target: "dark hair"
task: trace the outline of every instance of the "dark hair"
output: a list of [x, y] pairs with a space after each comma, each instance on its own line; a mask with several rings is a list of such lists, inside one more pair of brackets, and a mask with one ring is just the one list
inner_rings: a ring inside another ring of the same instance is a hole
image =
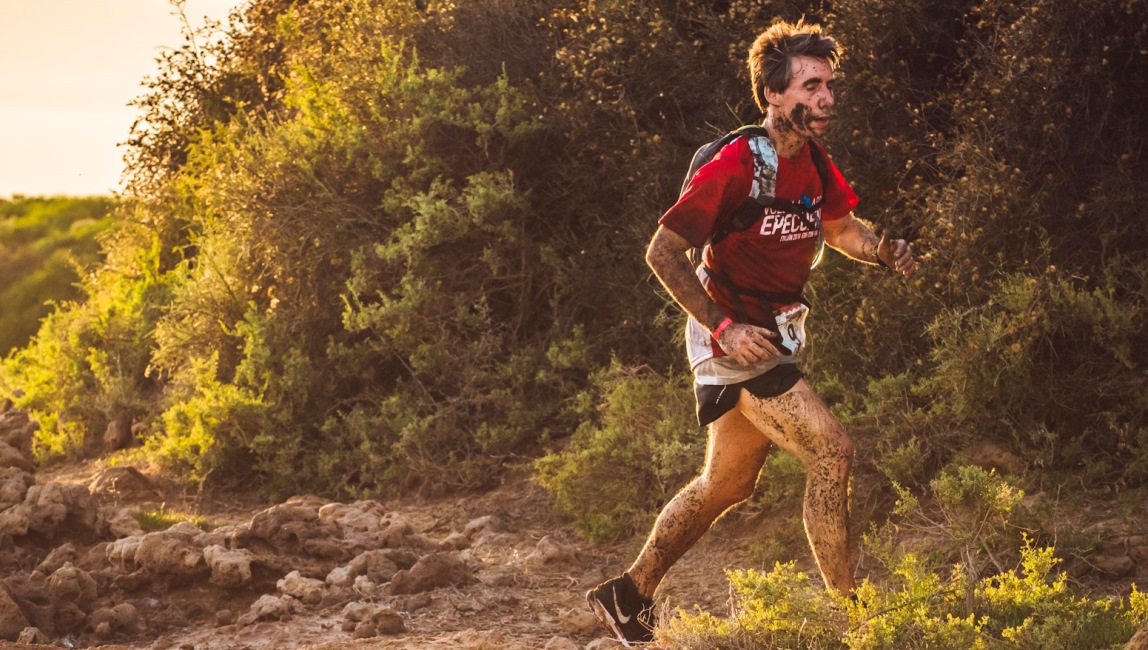
[[823, 36], [820, 25], [813, 24], [807, 25], [801, 19], [795, 24], [779, 21], [759, 35], [751, 47], [748, 60], [750, 76], [755, 101], [763, 113], [769, 108], [764, 94], [767, 88], [776, 92], [783, 92], [788, 86], [792, 73], [792, 61], [795, 57], [804, 56], [825, 59], [831, 66], [836, 64], [839, 56], [838, 48], [834, 38]]

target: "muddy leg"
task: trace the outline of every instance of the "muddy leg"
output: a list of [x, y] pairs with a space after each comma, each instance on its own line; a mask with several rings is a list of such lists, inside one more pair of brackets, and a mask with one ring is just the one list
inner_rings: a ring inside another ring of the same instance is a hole
[[752, 495], [759, 472], [766, 458], [770, 441], [742, 415], [734, 409], [710, 425], [705, 467], [700, 475], [679, 492], [662, 510], [644, 547], [628, 572], [640, 592], [647, 597], [652, 597], [658, 585], [670, 568], [709, 528], [715, 520], [728, 509]]
[[743, 391], [738, 407], [745, 417], [782, 448], [799, 459], [806, 468], [807, 476], [803, 513], [806, 532], [815, 558], [827, 586], [845, 595], [851, 594], [855, 587], [847, 550], [848, 487], [854, 448], [843, 427], [805, 381], [801, 380], [786, 394], [771, 398], [757, 398]]

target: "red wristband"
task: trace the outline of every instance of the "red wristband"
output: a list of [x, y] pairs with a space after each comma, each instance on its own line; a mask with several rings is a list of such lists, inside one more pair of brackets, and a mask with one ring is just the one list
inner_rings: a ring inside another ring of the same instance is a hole
[[733, 323], [732, 318], [727, 317], [714, 330], [711, 335], [714, 340], [717, 341], [720, 335], [727, 327]]

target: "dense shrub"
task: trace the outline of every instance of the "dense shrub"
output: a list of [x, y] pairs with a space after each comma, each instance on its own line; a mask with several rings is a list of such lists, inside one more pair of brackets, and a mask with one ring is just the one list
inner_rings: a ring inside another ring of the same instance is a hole
[[[909, 281], [832, 256], [815, 272], [808, 376], [859, 439], [861, 475], [892, 495], [891, 482], [923, 488], [969, 443], [983, 437], [1020, 451], [1033, 467], [1080, 469], [1088, 458], [1090, 480], [1136, 484], [1147, 472], [1142, 331], [1148, 263], [1143, 221], [1147, 34], [1144, 3], [848, 0], [833, 2], [616, 2], [517, 0], [298, 3], [257, 0], [224, 31], [200, 32], [163, 56], [129, 139], [129, 190], [103, 266], [7, 365], [5, 388], [23, 387], [46, 453], [73, 453], [114, 418], [142, 421], [151, 449], [200, 480], [252, 478], [271, 491], [311, 490], [347, 494], [474, 486], [494, 481], [503, 464], [552, 449], [539, 468], [562, 509], [574, 515], [593, 473], [635, 449], [613, 432], [638, 425], [656, 462], [643, 477], [657, 487], [642, 508], [654, 509], [689, 475], [677, 462], [683, 436], [695, 436], [680, 343], [681, 312], [661, 293], [641, 257], [659, 214], [673, 202], [689, 154], [714, 134], [760, 118], [750, 100], [744, 55], [754, 36], [775, 17], [828, 22], [843, 44], [838, 120], [825, 145], [863, 197], [858, 215], [915, 241], [921, 271]], [[650, 516], [604, 501], [585, 528], [607, 537], [635, 529]], [[649, 365], [653, 376], [607, 380], [614, 359], [622, 367]], [[659, 397], [621, 399], [636, 385]]]
[[700, 469], [705, 446], [704, 435], [693, 416], [689, 378], [680, 374], [667, 378], [656, 374], [649, 367], [633, 368], [615, 364], [608, 370], [599, 372], [594, 379], [594, 390], [581, 394], [576, 411], [582, 423], [563, 451], [543, 457], [535, 463], [540, 482], [552, 493], [558, 511], [571, 518], [577, 528], [593, 539], [610, 540], [648, 529], [655, 512]]
[[16, 402], [40, 425], [34, 447], [39, 459], [50, 459], [99, 451], [99, 442], [108, 423], [118, 418], [137, 419], [154, 410], [155, 385], [147, 376], [150, 347], [150, 326], [154, 321], [155, 303], [164, 289], [163, 285], [150, 281], [131, 283], [121, 280], [109, 282], [109, 274], [101, 271], [86, 278], [82, 286], [87, 300], [65, 303], [46, 318], [32, 343], [16, 352], [5, 361], [4, 381], [7, 386], [20, 388], [24, 393]]
[[[729, 572], [733, 598], [730, 617], [678, 612], [657, 630], [657, 640], [668, 648], [835, 648], [866, 649], [941, 648], [959, 650], [971, 648], [1088, 649], [1115, 647], [1127, 641], [1148, 614], [1148, 597], [1133, 587], [1127, 598], [1089, 597], [1071, 588], [1065, 574], [1054, 571], [1059, 563], [1052, 548], [1039, 547], [1026, 540], [1015, 540], [1011, 550], [992, 532], [1009, 527], [1010, 514], [1022, 494], [997, 477], [973, 467], [952, 467], [935, 481], [926, 497], [930, 507], [905, 492], [899, 507], [899, 525], [931, 521], [928, 531], [948, 531], [961, 549], [960, 558], [930, 555], [927, 547], [907, 548], [894, 542], [893, 526], [868, 539], [867, 550], [884, 565], [887, 577], [877, 581], [864, 580], [857, 590], [857, 601], [837, 598], [791, 564], [778, 564], [769, 573], [750, 570]], [[995, 545], [1002, 557], [1017, 558], [1008, 566], [978, 576], [978, 566], [969, 562], [970, 550], [983, 544]]]

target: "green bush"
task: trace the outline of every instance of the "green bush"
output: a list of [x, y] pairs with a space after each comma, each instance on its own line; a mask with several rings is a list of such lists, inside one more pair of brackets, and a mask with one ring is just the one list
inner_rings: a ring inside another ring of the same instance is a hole
[[131, 421], [143, 418], [155, 408], [155, 383], [146, 375], [151, 347], [150, 336], [154, 321], [153, 302], [164, 286], [152, 282], [128, 283], [104, 269], [86, 278], [82, 288], [87, 297], [83, 302], [67, 302], [47, 317], [30, 345], [15, 352], [4, 362], [3, 383], [9, 391], [21, 390], [24, 394], [14, 402], [39, 424], [34, 443], [34, 454], [42, 461], [99, 452], [102, 436], [109, 422], [123, 418]]
[[657, 628], [657, 642], [669, 648], [846, 648], [858, 650], [899, 650], [907, 648], [936, 648], [963, 650], [970, 648], [1083, 649], [1114, 648], [1127, 641], [1148, 616], [1148, 598], [1133, 586], [1127, 598], [1083, 595], [1070, 587], [1066, 575], [1054, 572], [1058, 562], [1051, 547], [1038, 547], [1025, 539], [1006, 553], [1018, 559], [1012, 567], [978, 578], [965, 570], [989, 563], [981, 554], [991, 536], [988, 529], [1008, 525], [1008, 515], [1020, 495], [998, 478], [975, 468], [953, 468], [932, 483], [931, 506], [922, 506], [916, 499], [903, 499], [899, 508], [907, 522], [940, 519], [932, 527], [942, 526], [963, 543], [962, 562], [954, 565], [941, 558], [929, 559], [928, 548], [906, 549], [891, 535], [868, 538], [869, 552], [882, 562], [887, 572], [881, 580], [864, 580], [857, 589], [857, 601], [837, 597], [791, 564], [778, 564], [768, 574], [752, 570], [730, 572], [733, 599], [728, 619], [705, 613], [679, 613]]
[[609, 540], [647, 530], [656, 512], [699, 470], [704, 456], [705, 436], [693, 417], [691, 379], [680, 374], [664, 378], [646, 367], [634, 368], [615, 363], [610, 369], [595, 374], [594, 389], [579, 396], [577, 411], [583, 422], [566, 447], [542, 457], [534, 464], [541, 484], [553, 495], [556, 510], [572, 519], [576, 528], [595, 540]]
[[[1148, 97], [1144, 3], [970, 0], [942, 5], [921, 0], [844, 0], [837, 2], [621, 2], [516, 0], [291, 3], [256, 0], [226, 30], [197, 34], [163, 56], [129, 138], [129, 180], [116, 231], [104, 240], [105, 263], [6, 366], [4, 388], [23, 387], [46, 454], [74, 453], [117, 417], [142, 422], [154, 448], [201, 477], [251, 476], [267, 490], [357, 494], [474, 487], [586, 427], [608, 431], [610, 417], [578, 407], [613, 358], [622, 366], [648, 365], [685, 396], [657, 419], [689, 420], [688, 378], [679, 378], [681, 312], [659, 290], [641, 256], [660, 214], [672, 203], [690, 154], [715, 133], [760, 118], [750, 99], [744, 59], [749, 42], [776, 17], [826, 21], [844, 46], [837, 118], [825, 145], [862, 197], [858, 215], [913, 241], [921, 267], [909, 281], [832, 256], [814, 273], [808, 375], [858, 440], [858, 485], [925, 487], [971, 442], [983, 439], [1016, 450], [1032, 470], [1063, 468], [1104, 484], [1136, 484], [1148, 476], [1142, 321], [1146, 285], [1144, 104]], [[603, 515], [602, 531], [635, 530], [665, 499], [659, 495], [628, 516]], [[553, 490], [578, 476], [573, 460], [550, 466]], [[561, 509], [577, 512], [576, 492], [566, 491]], [[584, 432], [569, 452], [592, 454]], [[21, 300], [36, 292], [13, 286]]]
[[1134, 293], [1117, 291], [1127, 283], [1128, 264], [1118, 258], [1105, 272], [1107, 288], [1089, 288], [1051, 268], [1042, 275], [1018, 274], [1003, 277], [990, 300], [977, 307], [943, 313], [933, 324], [935, 370], [922, 387], [935, 402], [935, 414], [968, 431], [991, 431], [1017, 449], [1035, 467], [1073, 467], [1093, 477], [1119, 477], [1137, 482], [1144, 481], [1142, 460], [1128, 465], [1128, 451], [1142, 452], [1148, 405], [1148, 377], [1136, 370], [1148, 364], [1142, 338], [1148, 297], [1142, 284]]

